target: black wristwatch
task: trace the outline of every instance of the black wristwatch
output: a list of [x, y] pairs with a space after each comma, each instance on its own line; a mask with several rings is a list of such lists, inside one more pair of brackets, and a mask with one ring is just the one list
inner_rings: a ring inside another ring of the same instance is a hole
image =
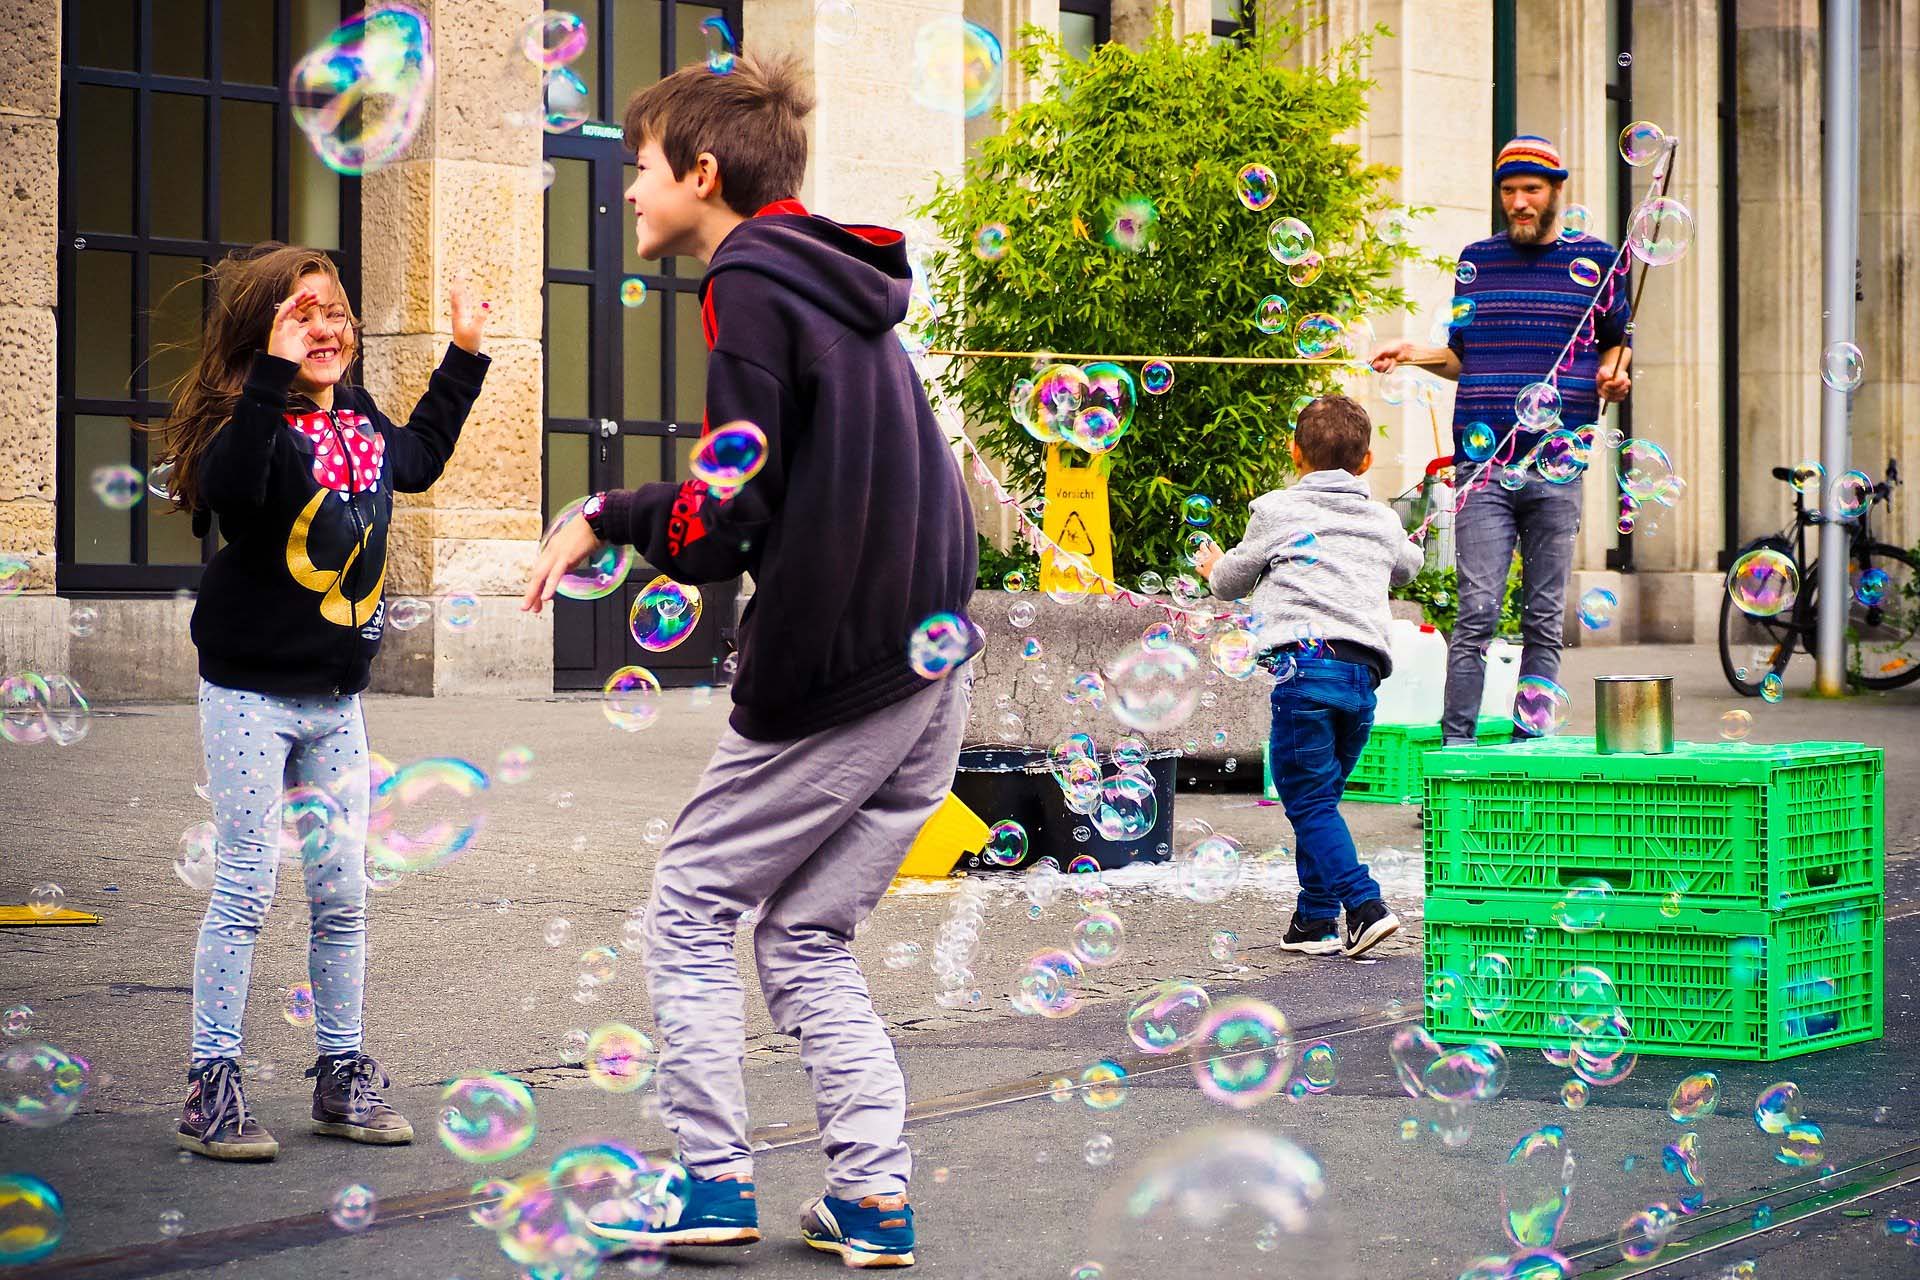
[[581, 508], [581, 514], [594, 534], [602, 541], [606, 541], [606, 535], [601, 523], [606, 497], [605, 491], [590, 495]]

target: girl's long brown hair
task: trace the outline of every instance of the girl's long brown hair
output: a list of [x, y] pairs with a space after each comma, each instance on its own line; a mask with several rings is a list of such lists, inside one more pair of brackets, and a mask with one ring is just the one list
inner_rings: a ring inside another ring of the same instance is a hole
[[348, 349], [341, 353], [343, 367], [350, 369], [359, 352], [360, 323], [345, 292], [334, 264], [322, 251], [266, 241], [232, 254], [212, 267], [205, 278], [214, 284], [214, 302], [207, 314], [193, 366], [169, 388], [170, 415], [158, 429], [159, 447], [149, 465], [172, 464], [167, 486], [177, 507], [189, 510], [201, 508], [200, 465], [216, 435], [234, 411], [255, 353], [265, 350], [275, 313], [303, 276], [316, 273], [329, 277], [349, 315]]

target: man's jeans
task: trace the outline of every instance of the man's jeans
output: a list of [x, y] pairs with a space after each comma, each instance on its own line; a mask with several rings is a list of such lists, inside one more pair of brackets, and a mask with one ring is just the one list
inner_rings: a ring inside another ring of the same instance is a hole
[[1302, 921], [1337, 920], [1342, 906], [1350, 908], [1382, 897], [1380, 888], [1358, 856], [1352, 836], [1338, 808], [1345, 784], [1368, 740], [1375, 704], [1375, 677], [1367, 666], [1321, 657], [1301, 657], [1293, 677], [1273, 687], [1270, 763], [1274, 785], [1294, 830], [1300, 889], [1295, 910]]
[[1454, 522], [1459, 615], [1450, 641], [1442, 732], [1444, 744], [1474, 743], [1484, 681], [1486, 652], [1497, 627], [1511, 560], [1517, 543], [1522, 560], [1521, 612], [1523, 647], [1520, 674], [1557, 680], [1567, 588], [1581, 516], [1582, 481], [1557, 486], [1532, 475], [1520, 490], [1508, 490], [1494, 480], [1467, 493]]

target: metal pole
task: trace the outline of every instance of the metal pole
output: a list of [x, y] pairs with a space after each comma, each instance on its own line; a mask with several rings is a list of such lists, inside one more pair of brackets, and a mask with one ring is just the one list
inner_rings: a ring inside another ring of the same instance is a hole
[[[1859, 0], [1828, 0], [1824, 33], [1823, 276], [1823, 351], [1836, 342], [1855, 341], [1855, 274], [1858, 249], [1859, 53]], [[1817, 625], [1818, 631], [1817, 692], [1826, 697], [1843, 693], [1845, 662], [1843, 643], [1850, 590], [1846, 529], [1836, 521], [1821, 527]], [[1821, 404], [1821, 458], [1829, 485], [1845, 473], [1849, 465], [1850, 394], [1823, 385]], [[1824, 493], [1820, 505], [1824, 513], [1833, 517], [1832, 503]]]

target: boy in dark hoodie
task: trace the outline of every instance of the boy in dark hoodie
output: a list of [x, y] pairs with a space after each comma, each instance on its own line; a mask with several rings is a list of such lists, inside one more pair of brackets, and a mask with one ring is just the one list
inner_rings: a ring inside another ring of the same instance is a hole
[[958, 466], [893, 328], [905, 315], [912, 278], [900, 233], [813, 217], [794, 198], [805, 172], [808, 100], [793, 63], [741, 56], [726, 75], [691, 66], [634, 95], [623, 120], [638, 172], [628, 194], [641, 259], [690, 254], [709, 263], [700, 291], [708, 361], [707, 426], [752, 423], [766, 438], [764, 465], [744, 483], [719, 490], [697, 479], [595, 495], [542, 552], [523, 606], [537, 612], [566, 570], [608, 542], [630, 544], [676, 581], [707, 584], [751, 572], [757, 590], [742, 619], [730, 725], [659, 859], [647, 921], [648, 990], [660, 1033], [659, 1104], [693, 1182], [685, 1199], [593, 1230], [640, 1248], [759, 1240], [742, 1070], [745, 1019], [733, 943], [738, 918], [758, 907], [753, 949], [774, 1023], [800, 1040], [829, 1166], [826, 1192], [802, 1216], [803, 1239], [855, 1266], [911, 1266], [914, 1243], [901, 1071], [849, 945], [952, 781], [967, 711], [965, 672], [929, 682], [909, 665], [909, 636], [931, 614], [963, 615], [977, 574], [975, 529]]

